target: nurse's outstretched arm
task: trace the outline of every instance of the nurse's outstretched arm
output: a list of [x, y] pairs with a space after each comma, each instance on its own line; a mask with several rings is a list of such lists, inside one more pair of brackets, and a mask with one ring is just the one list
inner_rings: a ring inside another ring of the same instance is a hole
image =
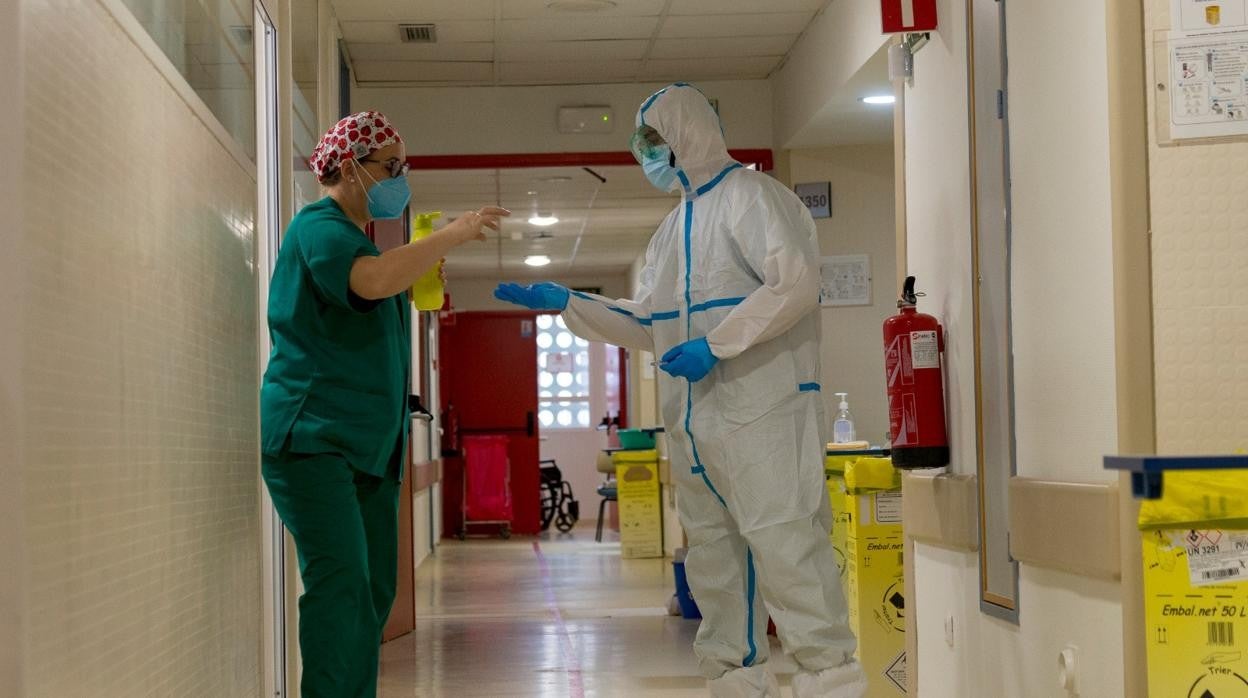
[[813, 220], [794, 194], [777, 182], [765, 181], [750, 200], [735, 202], [736, 208], [743, 213], [731, 233], [743, 256], [763, 283], [729, 314], [707, 337], [712, 353], [720, 359], [730, 359], [752, 347], [774, 338], [791, 328], [801, 319], [818, 308], [819, 280], [817, 237]]
[[487, 206], [476, 212], [467, 213], [427, 237], [385, 252], [379, 256], [358, 256], [350, 269], [350, 290], [365, 300], [376, 300], [390, 297], [403, 292], [438, 263], [453, 249], [467, 242], [486, 240], [484, 229], [498, 230], [502, 218], [511, 215], [507, 209]]

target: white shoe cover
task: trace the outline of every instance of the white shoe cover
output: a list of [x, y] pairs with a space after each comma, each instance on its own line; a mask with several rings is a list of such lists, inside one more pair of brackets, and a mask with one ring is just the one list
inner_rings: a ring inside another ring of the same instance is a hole
[[868, 688], [866, 677], [859, 662], [852, 662], [843, 666], [830, 668], [816, 673], [801, 671], [794, 676], [792, 684], [795, 698], [863, 698]]
[[780, 698], [781, 694], [778, 682], [766, 665], [731, 670], [717, 679], [708, 681], [708, 690], [712, 698]]

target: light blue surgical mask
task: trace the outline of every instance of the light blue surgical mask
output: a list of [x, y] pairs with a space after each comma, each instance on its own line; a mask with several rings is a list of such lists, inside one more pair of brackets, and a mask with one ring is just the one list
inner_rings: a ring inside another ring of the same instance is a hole
[[374, 182], [366, 191], [370, 216], [375, 219], [382, 220], [396, 219], [401, 217], [411, 197], [411, 193], [406, 176], [393, 177], [379, 182], [370, 175], [361, 165], [359, 168]]
[[677, 182], [677, 169], [670, 165], [671, 153], [670, 146], [664, 145], [654, 149], [655, 152], [642, 163], [643, 170], [647, 178], [655, 187], [664, 192], [670, 192], [674, 190]]

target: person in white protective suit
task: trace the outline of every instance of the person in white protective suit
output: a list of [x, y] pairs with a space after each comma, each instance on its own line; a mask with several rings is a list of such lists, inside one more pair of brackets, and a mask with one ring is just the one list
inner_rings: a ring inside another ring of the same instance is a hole
[[582, 338], [650, 351], [661, 357], [660, 392], [673, 472], [678, 480], [680, 518], [690, 540], [685, 570], [703, 618], [694, 646], [712, 696], [780, 696], [775, 678], [768, 669], [767, 613], [771, 613], [783, 645], [800, 667], [792, 685], [798, 698], [859, 698], [866, 690], [865, 678], [854, 656], [856, 641], [848, 626], [847, 607], [829, 536], [831, 516], [824, 476], [825, 422], [820, 389], [819, 254], [813, 220], [796, 196], [770, 176], [744, 168], [729, 157], [716, 113], [703, 93], [681, 82], [652, 94], [639, 109], [632, 151], [657, 187], [682, 193], [681, 204], [666, 217], [650, 243], [637, 298], [619, 301], [570, 291], [556, 284], [500, 285], [497, 297], [532, 309], [561, 311], [569, 328]]

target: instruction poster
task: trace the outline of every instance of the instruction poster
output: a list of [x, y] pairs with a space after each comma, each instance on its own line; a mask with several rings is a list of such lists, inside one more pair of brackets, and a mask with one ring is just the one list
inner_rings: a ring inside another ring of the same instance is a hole
[[1175, 139], [1231, 136], [1248, 134], [1248, 30], [1228, 33], [1203, 35], [1172, 40], [1169, 45], [1171, 97], [1171, 135]]
[[821, 265], [821, 278], [820, 301], [821, 306], [827, 307], [871, 305], [871, 270], [869, 255], [824, 256]]
[[1191, 36], [1198, 33], [1222, 31], [1248, 30], [1248, 0], [1171, 0], [1171, 30], [1174, 36]]

